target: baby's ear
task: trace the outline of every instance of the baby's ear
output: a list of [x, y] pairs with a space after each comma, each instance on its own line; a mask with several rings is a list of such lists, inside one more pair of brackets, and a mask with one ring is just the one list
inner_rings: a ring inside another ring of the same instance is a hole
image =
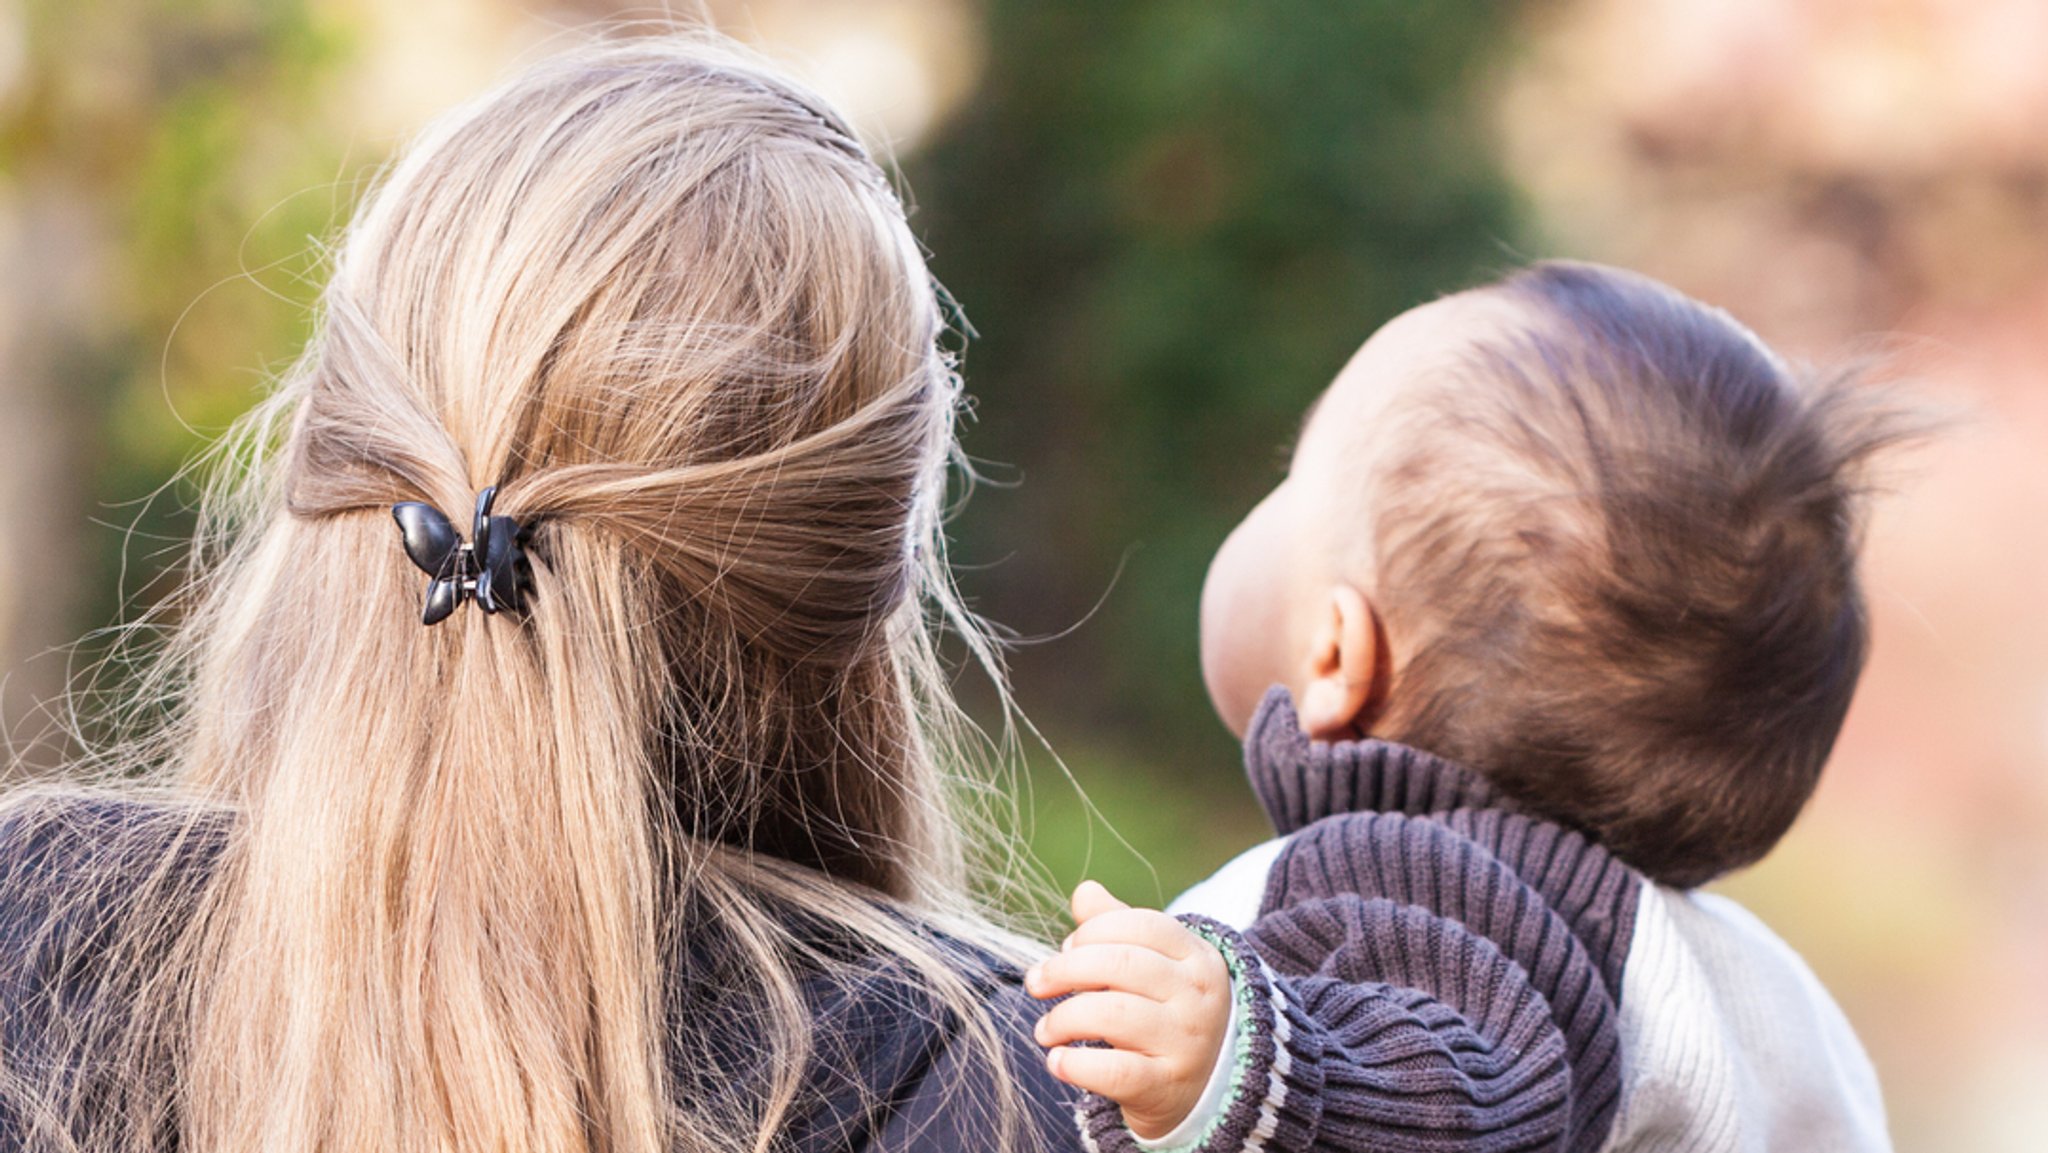
[[1340, 582], [1329, 589], [1312, 632], [1301, 698], [1297, 703], [1297, 713], [1305, 734], [1315, 740], [1336, 740], [1361, 736], [1383, 702], [1389, 678], [1384, 634], [1371, 603], [1357, 588]]

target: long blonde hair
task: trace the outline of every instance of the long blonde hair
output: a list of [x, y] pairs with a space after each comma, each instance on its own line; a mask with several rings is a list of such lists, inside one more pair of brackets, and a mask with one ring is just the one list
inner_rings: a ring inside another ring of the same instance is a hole
[[[961, 1033], [1000, 1069], [1001, 1040], [969, 984], [897, 908], [977, 932], [948, 775], [951, 706], [932, 645], [935, 614], [982, 644], [949, 588], [939, 529], [958, 398], [936, 292], [889, 183], [840, 118], [815, 96], [726, 47], [669, 37], [581, 49], [535, 67], [435, 125], [397, 162], [346, 233], [306, 356], [241, 430], [240, 484], [212, 510], [230, 543], [200, 563], [191, 611], [144, 693], [170, 701], [163, 725], [101, 758], [96, 786], [41, 787], [6, 802], [9, 837], [75, 848], [36, 860], [44, 932], [65, 948], [91, 936], [99, 1011], [53, 1016], [62, 1057], [5, 1071], [9, 1095], [39, 1147], [143, 1150], [174, 1132], [192, 1150], [619, 1151], [765, 1149], [796, 1102], [810, 1038], [799, 976], [825, 963], [792, 927], [792, 911], [916, 972]], [[391, 504], [422, 499], [464, 527], [477, 492], [495, 483], [498, 512], [531, 527], [534, 588], [523, 615], [464, 610], [433, 628], [418, 623], [423, 579], [400, 551]], [[669, 1000], [676, 955], [688, 948], [741, 987], [769, 1079], [755, 1094], [694, 1094], [726, 1075]], [[999, 1077], [991, 1147], [1019, 1116], [1014, 1089]]]

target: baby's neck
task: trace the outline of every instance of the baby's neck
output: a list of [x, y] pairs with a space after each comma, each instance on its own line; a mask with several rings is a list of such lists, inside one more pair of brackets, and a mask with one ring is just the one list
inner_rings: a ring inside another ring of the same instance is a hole
[[1395, 812], [1419, 815], [1461, 808], [1498, 807], [1505, 802], [1481, 775], [1456, 763], [1412, 747], [1376, 739], [1329, 742], [1311, 740], [1301, 729], [1290, 694], [1278, 686], [1269, 691], [1245, 732], [1245, 763], [1249, 782], [1279, 833], [1286, 835], [1324, 817], [1345, 812]]

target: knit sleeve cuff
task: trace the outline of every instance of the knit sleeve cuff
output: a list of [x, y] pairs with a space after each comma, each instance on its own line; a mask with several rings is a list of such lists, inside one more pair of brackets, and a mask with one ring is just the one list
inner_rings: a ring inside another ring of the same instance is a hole
[[1219, 922], [1192, 913], [1178, 919], [1219, 949], [1229, 969], [1238, 1027], [1231, 1061], [1230, 1086], [1222, 1107], [1193, 1142], [1167, 1150], [1142, 1145], [1125, 1124], [1119, 1104], [1096, 1094], [1086, 1094], [1076, 1113], [1086, 1147], [1093, 1153], [1237, 1153], [1241, 1150], [1309, 1150], [1319, 1127], [1322, 1102], [1322, 1049], [1320, 1029], [1290, 1004], [1275, 974], [1239, 934]]

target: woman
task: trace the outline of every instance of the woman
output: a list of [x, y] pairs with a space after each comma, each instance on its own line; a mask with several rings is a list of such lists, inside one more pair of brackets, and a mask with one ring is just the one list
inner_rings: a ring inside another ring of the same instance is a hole
[[70, 783], [9, 798], [4, 835], [5, 1147], [103, 1150], [632, 1150], [1065, 1148], [1079, 1143], [1063, 1095], [1028, 1040], [1035, 1004], [1019, 989], [1018, 947], [974, 911], [965, 884], [952, 743], [958, 720], [935, 663], [930, 613], [988, 652], [949, 588], [938, 525], [958, 396], [933, 287], [890, 185], [835, 113], [798, 87], [716, 45], [668, 40], [593, 48], [539, 66], [432, 128], [391, 171], [339, 246], [317, 337], [272, 400], [244, 424], [250, 464], [215, 518], [233, 542], [199, 568], [186, 621], [143, 696], [170, 698], [167, 722]]

